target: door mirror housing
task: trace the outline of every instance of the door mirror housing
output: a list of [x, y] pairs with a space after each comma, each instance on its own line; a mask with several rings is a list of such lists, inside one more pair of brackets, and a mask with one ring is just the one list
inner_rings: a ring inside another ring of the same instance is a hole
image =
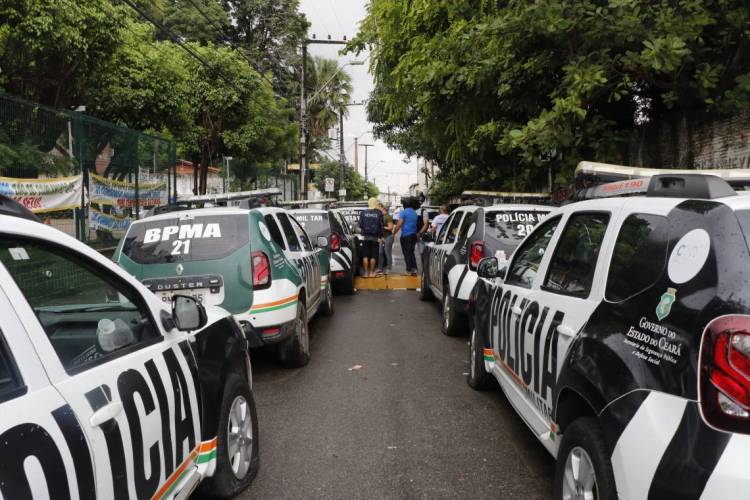
[[329, 243], [328, 239], [324, 236], [318, 236], [316, 240], [317, 247], [320, 248], [324, 248], [328, 247]]
[[198, 330], [207, 324], [207, 314], [204, 306], [193, 297], [182, 295], [175, 295], [172, 299], [172, 316], [177, 329], [181, 331], [191, 331]]
[[506, 262], [502, 266], [496, 257], [488, 257], [481, 260], [480, 261], [477, 268], [477, 273], [480, 278], [493, 279], [504, 276], [506, 268]]

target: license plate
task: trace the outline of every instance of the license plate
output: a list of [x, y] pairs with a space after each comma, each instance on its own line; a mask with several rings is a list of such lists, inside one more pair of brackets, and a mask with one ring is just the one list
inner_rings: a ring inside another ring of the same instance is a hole
[[210, 293], [208, 289], [195, 289], [191, 290], [181, 290], [166, 292], [158, 292], [158, 296], [160, 297], [162, 301], [167, 303], [171, 302], [174, 295], [181, 295], [193, 297], [195, 299], [200, 303], [204, 303], [206, 298]]

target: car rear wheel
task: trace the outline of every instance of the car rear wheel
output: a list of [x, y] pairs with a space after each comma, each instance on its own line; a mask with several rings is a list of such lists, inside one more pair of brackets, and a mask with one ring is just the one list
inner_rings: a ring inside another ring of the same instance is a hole
[[310, 355], [309, 344], [309, 334], [307, 312], [305, 304], [299, 300], [297, 307], [297, 313], [295, 323], [294, 334], [279, 346], [279, 353], [281, 361], [286, 367], [296, 368], [304, 366], [309, 362]]
[[321, 315], [331, 317], [334, 313], [334, 306], [333, 299], [332, 284], [330, 274], [327, 283], [325, 289], [321, 290], [322, 296], [320, 310]]
[[612, 467], [602, 433], [596, 419], [589, 417], [583, 417], [574, 421], [565, 431], [557, 458], [554, 482], [554, 500], [563, 500], [585, 498], [590, 498], [600, 500], [616, 500], [617, 496]]
[[484, 357], [484, 343], [479, 341], [479, 336], [474, 327], [472, 330], [469, 346], [470, 356], [470, 370], [467, 382], [469, 386], [476, 390], [488, 390], [497, 388], [497, 382], [495, 378], [485, 370]]
[[423, 264], [421, 274], [419, 295], [419, 299], [423, 301], [431, 301], [434, 297], [429, 287], [429, 283], [426, 275], [426, 271], [427, 272]]
[[446, 286], [443, 291], [442, 304], [442, 315], [441, 330], [444, 335], [451, 336], [459, 336], [462, 332], [462, 322], [453, 305], [453, 301], [450, 295], [448, 286]]
[[234, 497], [248, 487], [257, 474], [259, 467], [259, 448], [257, 415], [254, 399], [247, 381], [233, 374], [228, 379], [222, 402], [217, 439], [217, 469], [213, 476], [204, 483], [201, 488], [204, 493], [212, 497], [225, 498]]

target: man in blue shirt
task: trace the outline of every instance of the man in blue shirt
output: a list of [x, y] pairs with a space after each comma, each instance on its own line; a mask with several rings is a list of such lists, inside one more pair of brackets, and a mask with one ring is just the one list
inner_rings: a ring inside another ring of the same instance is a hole
[[407, 204], [405, 201], [404, 206], [405, 208], [401, 211], [399, 221], [393, 231], [394, 236], [401, 229], [401, 237], [400, 241], [406, 265], [407, 274], [417, 276], [417, 265], [414, 251], [417, 241], [417, 233], [419, 229], [419, 217], [413, 207], [413, 203]]

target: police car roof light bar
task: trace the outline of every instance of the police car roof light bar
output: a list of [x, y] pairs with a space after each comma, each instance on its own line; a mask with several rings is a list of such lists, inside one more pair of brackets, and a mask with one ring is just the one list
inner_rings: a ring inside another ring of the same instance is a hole
[[737, 194], [726, 181], [716, 176], [692, 173], [693, 174], [664, 174], [641, 178], [613, 182], [586, 189], [577, 195], [577, 199], [588, 199], [620, 196], [643, 195], [651, 197], [714, 199], [730, 196]]
[[646, 178], [658, 175], [690, 175], [694, 174], [715, 176], [724, 180], [735, 189], [742, 188], [750, 188], [750, 169], [671, 169], [651, 168], [627, 166], [585, 161], [580, 161], [576, 169], [574, 177], [577, 185], [584, 180], [596, 183], [613, 182], [630, 179]]
[[262, 189], [238, 192], [223, 193], [199, 195], [179, 196], [177, 200], [178, 202], [188, 202], [192, 203], [205, 202], [212, 202], [238, 200], [263, 196], [268, 196], [281, 195], [282, 193], [279, 188], [265, 188], [267, 189]]

